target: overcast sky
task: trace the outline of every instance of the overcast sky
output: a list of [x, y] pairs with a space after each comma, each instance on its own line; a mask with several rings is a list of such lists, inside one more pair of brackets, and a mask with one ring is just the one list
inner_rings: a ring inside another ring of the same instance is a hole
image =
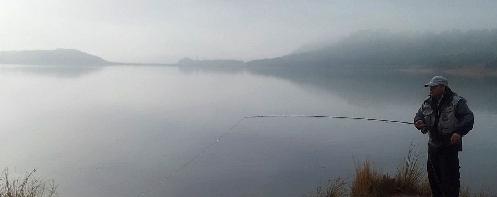
[[484, 1], [429, 0], [425, 1], [415, 0], [326, 1], [312, 0], [303, 1], [251, 0], [80, 0], [0, 0], [0, 50], [72, 48], [88, 52], [112, 61], [147, 62], [174, 62], [183, 57], [206, 59], [225, 58], [247, 60], [278, 56], [289, 53], [303, 45], [326, 40], [336, 40], [358, 30], [373, 29], [385, 29], [393, 31], [440, 31], [456, 29], [488, 29], [497, 28], [497, 1], [492, 0]]

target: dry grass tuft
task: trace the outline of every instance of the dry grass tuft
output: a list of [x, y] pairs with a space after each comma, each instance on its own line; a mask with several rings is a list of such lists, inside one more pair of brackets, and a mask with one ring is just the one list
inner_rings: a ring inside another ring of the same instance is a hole
[[396, 193], [395, 183], [395, 179], [391, 177], [387, 174], [382, 174], [373, 168], [369, 161], [365, 161], [360, 167], [356, 168], [356, 174], [354, 179], [352, 183], [350, 196], [369, 196], [376, 197], [385, 196], [389, 196]]
[[22, 177], [10, 177], [8, 169], [5, 169], [2, 174], [2, 176], [0, 179], [0, 197], [53, 197], [57, 196], [56, 190], [56, 186], [53, 180], [46, 181], [34, 176], [36, 169], [29, 172]]
[[427, 178], [419, 163], [419, 154], [415, 150], [415, 145], [411, 144], [406, 158], [402, 166], [398, 168], [395, 179], [396, 181], [396, 185], [400, 193], [405, 194], [423, 196], [430, 196], [431, 192], [428, 179]]
[[[394, 178], [387, 174], [384, 174], [375, 169], [369, 160], [364, 162], [360, 166], [356, 168], [355, 175], [350, 188], [350, 192], [347, 193], [346, 183], [340, 177], [323, 188], [322, 187], [318, 187], [317, 193], [309, 196], [314, 197], [343, 197], [347, 196], [354, 197], [381, 197], [388, 196], [419, 197], [432, 196], [428, 179], [419, 163], [419, 154], [415, 152], [415, 148], [412, 144], [402, 165], [398, 168]], [[460, 196], [463, 197], [497, 197], [497, 196], [482, 192], [473, 195], [467, 187], [461, 190]]]
[[403, 164], [398, 168], [395, 176], [393, 177], [387, 174], [382, 174], [373, 168], [369, 161], [364, 162], [362, 166], [356, 169], [356, 174], [351, 191], [351, 196], [389, 196], [402, 195], [425, 196], [430, 196], [429, 184], [419, 164], [419, 154], [415, 150], [414, 145], [411, 145], [407, 156]]
[[347, 190], [346, 183], [342, 178], [338, 178], [332, 181], [330, 179], [325, 187], [318, 187], [316, 193], [311, 194], [306, 197], [342, 197], [347, 195]]

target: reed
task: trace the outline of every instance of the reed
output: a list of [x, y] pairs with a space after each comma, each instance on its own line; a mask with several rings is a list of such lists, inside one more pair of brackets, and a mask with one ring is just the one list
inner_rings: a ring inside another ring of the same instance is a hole
[[26, 173], [24, 176], [18, 177], [14, 177], [9, 174], [9, 170], [5, 169], [2, 173], [0, 180], [0, 197], [57, 197], [57, 187], [53, 180], [45, 180], [35, 176], [36, 169]]

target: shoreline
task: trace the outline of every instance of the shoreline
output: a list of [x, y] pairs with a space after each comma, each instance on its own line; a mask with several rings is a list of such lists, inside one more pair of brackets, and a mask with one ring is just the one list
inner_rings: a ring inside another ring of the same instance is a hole
[[456, 76], [473, 78], [486, 77], [497, 77], [497, 69], [492, 69], [480, 67], [462, 67], [464, 68], [445, 69], [439, 70], [441, 69], [423, 68], [418, 68], [398, 69], [398, 71], [409, 74], [431, 74], [438, 73], [445, 74], [451, 76]]

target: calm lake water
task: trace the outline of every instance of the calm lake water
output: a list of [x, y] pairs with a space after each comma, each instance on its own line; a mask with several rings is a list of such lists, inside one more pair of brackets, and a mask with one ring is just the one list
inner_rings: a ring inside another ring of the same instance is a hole
[[[34, 168], [38, 169], [38, 176], [55, 179], [60, 196], [107, 196], [111, 197], [162, 196], [301, 196], [313, 191], [329, 179], [340, 176], [350, 182], [356, 165], [365, 160], [371, 160], [377, 168], [393, 174], [406, 155], [411, 144], [415, 145], [424, 168], [427, 136], [421, 134], [411, 126], [352, 120], [291, 118], [250, 119], [240, 122], [236, 128], [229, 129], [244, 116], [264, 114], [316, 114], [370, 117], [410, 121], [427, 93], [423, 85], [432, 76], [407, 74], [342, 72], [288, 73], [271, 71], [211, 70], [186, 69], [174, 67], [143, 67], [123, 66], [70, 68], [2, 65], [0, 69], [0, 131], [2, 135], [0, 168], [9, 168], [12, 173], [21, 174]], [[497, 127], [497, 80], [492, 79], [448, 77], [453, 89], [468, 100], [476, 118], [475, 129], [464, 138], [464, 151], [460, 154], [462, 182], [473, 189], [497, 192], [497, 139], [495, 131]]]

